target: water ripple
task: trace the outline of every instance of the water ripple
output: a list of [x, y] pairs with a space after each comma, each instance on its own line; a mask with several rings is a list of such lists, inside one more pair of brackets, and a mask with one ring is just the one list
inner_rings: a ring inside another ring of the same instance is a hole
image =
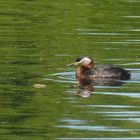
[[[98, 44], [140, 44], [140, 42], [138, 41], [111, 41], [107, 42], [108, 41], [104, 42], [94, 42], [95, 45], [95, 43]], [[110, 49], [114, 49], [114, 48], [110, 48]], [[116, 48], [116, 49], [120, 49], [118, 48]]]
[[125, 96], [127, 96], [131, 98], [140, 98], [140, 93], [135, 93], [121, 92], [94, 92], [94, 94], [98, 94], [111, 95]]
[[140, 65], [140, 62], [128, 62], [130, 63], [121, 64], [124, 65]]
[[48, 80], [57, 82], [70, 83], [76, 83], [75, 74], [74, 72], [62, 72], [58, 73], [50, 74], [46, 76], [45, 80]]
[[97, 33], [93, 32], [86, 32], [88, 33], [84, 32], [82, 33], [77, 33], [80, 35], [103, 35], [110, 36], [114, 35], [112, 36], [121, 35], [125, 35], [127, 34], [119, 33], [115, 33], [113, 32], [114, 33], [109, 33], [103, 32], [101, 33], [97, 32], [99, 33], [95, 32]]
[[88, 107], [92, 107], [105, 108], [136, 108], [140, 106], [134, 106], [120, 105], [84, 105]]
[[113, 111], [115, 112], [111, 111], [112, 112], [108, 111], [100, 111], [102, 112], [98, 111], [99, 112], [93, 112], [99, 114], [104, 114], [108, 116], [109, 114], [109, 116], [114, 115], [129, 115], [127, 116], [132, 115], [140, 115], [140, 111]]
[[61, 119], [60, 122], [68, 123], [69, 124], [74, 125], [78, 124], [76, 125], [81, 124], [79, 125], [84, 124], [88, 121], [84, 120], [80, 120], [70, 119]]
[[73, 125], [60, 125], [62, 126], [57, 126], [55, 127], [61, 128], [65, 128], [77, 130], [81, 130], [92, 131], [101, 131], [99, 132], [103, 131], [116, 132], [129, 132], [136, 131], [134, 132], [139, 131], [140, 131], [140, 129], [125, 129], [113, 127], [105, 126], [85, 126], [79, 125], [81, 126]]
[[126, 138], [56, 138], [59, 140], [140, 140], [140, 138], [130, 137]]
[[134, 31], [139, 32], [140, 31], [139, 27], [138, 29], [128, 29], [128, 31]]
[[125, 121], [131, 121], [136, 123], [140, 123], [140, 118], [110, 118], [110, 120], [114, 120]]
[[139, 20], [140, 16], [125, 16], [123, 17], [130, 18], [138, 18]]

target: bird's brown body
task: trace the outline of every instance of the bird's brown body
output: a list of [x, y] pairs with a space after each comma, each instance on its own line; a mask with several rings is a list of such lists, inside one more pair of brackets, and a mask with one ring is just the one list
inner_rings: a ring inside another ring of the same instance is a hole
[[84, 78], [88, 79], [91, 78], [95, 79], [100, 78], [113, 78], [123, 80], [128, 80], [130, 77], [130, 73], [126, 70], [119, 67], [114, 66], [110, 65], [98, 65], [92, 69], [90, 69], [83, 67], [79, 67], [76, 71], [76, 77], [78, 81], [82, 79], [86, 79]]
[[75, 65], [79, 65], [79, 66], [76, 71], [76, 78], [78, 82], [79, 92], [78, 90], [78, 95], [85, 98], [90, 97], [92, 94], [93, 88], [94, 90], [93, 85], [104, 86], [118, 86], [123, 84], [121, 83], [125, 82], [121, 80], [126, 80], [130, 79], [131, 74], [130, 76], [130, 72], [122, 68], [116, 66], [110, 65], [98, 65], [94, 67], [94, 65], [93, 60], [89, 57], [81, 57], [76, 60], [76, 62], [70, 64], [67, 66]]
[[122, 68], [116, 66], [110, 65], [98, 65], [94, 67], [93, 61], [91, 59], [91, 63], [90, 63], [87, 65], [80, 65], [80, 66], [76, 71], [76, 77], [78, 81], [82, 80], [83, 79], [94, 79], [92, 80], [99, 78], [112, 78], [122, 80], [126, 80], [130, 79], [130, 75], [129, 71], [126, 70]]

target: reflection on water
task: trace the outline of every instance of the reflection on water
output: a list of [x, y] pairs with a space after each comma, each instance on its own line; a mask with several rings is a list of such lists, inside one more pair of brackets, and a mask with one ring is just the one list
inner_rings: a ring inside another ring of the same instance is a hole
[[[94, 91], [94, 86], [97, 86], [103, 88], [101, 87], [105, 86], [109, 87], [112, 86], [117, 87], [115, 86], [120, 86], [126, 82], [121, 80], [116, 79], [106, 78], [99, 78], [97, 79], [92, 80], [86, 79], [84, 79], [79, 82], [81, 83], [78, 83], [78, 88], [77, 95], [81, 96], [82, 97], [86, 98], [91, 96], [93, 91]], [[48, 75], [47, 78], [44, 79], [52, 81], [57, 82], [72, 83], [76, 83], [75, 79], [74, 72], [66, 72], [62, 73], [57, 73]]]
[[[140, 82], [140, 69], [138, 68], [128, 68], [128, 69], [131, 73], [131, 79], [126, 81], [113, 79], [105, 79], [87, 80], [81, 81], [78, 86], [78, 88], [76, 88], [77, 84], [75, 78], [75, 73], [73, 72], [68, 72], [51, 74], [47, 76], [46, 80], [51, 80], [55, 82], [59, 82], [60, 81], [64, 83], [66, 82], [70, 84], [74, 84], [76, 86], [71, 86], [67, 89], [66, 93], [72, 93], [72, 94], [77, 92], [79, 96], [86, 98], [88, 97], [97, 99], [96, 95], [97, 96], [101, 96], [106, 99], [106, 102], [109, 102], [110, 96], [114, 100], [113, 104], [103, 104], [103, 102], [97, 105], [97, 101], [93, 103], [88, 103], [80, 105], [79, 104], [79, 103], [75, 101], [75, 98], [67, 98], [71, 104], [76, 104], [77, 108], [79, 108], [83, 110], [80, 114], [84, 116], [86, 116], [83, 114], [87, 114], [88, 115], [84, 118], [80, 119], [71, 119], [74, 117], [67, 115], [69, 116], [63, 118], [60, 120], [61, 124], [62, 125], [57, 125], [54, 127], [58, 128], [79, 131], [94, 132], [99, 133], [103, 132], [104, 133], [117, 133], [121, 134], [125, 133], [133, 135], [138, 135], [140, 132], [140, 128], [136, 126], [139, 125], [140, 121], [140, 110], [139, 112], [140, 107], [136, 104], [122, 104], [124, 103], [119, 104], [119, 102], [115, 100], [118, 99], [122, 100], [131, 99], [136, 99], [140, 98], [140, 93], [138, 92], [131, 92], [124, 91], [128, 84], [131, 88], [131, 84], [139, 84]], [[121, 124], [123, 123], [132, 124], [132, 127], [126, 126], [128, 127], [122, 127]], [[102, 121], [102, 125], [97, 125], [97, 121]], [[85, 138], [66, 138], [67, 139], [80, 139], [87, 139]], [[118, 93], [118, 89], [122, 89], [120, 88], [124, 89]], [[119, 138], [109, 138], [110, 139], [114, 140]], [[61, 140], [65, 139], [65, 138], [59, 138], [57, 138]], [[92, 117], [92, 119], [87, 119], [88, 117]], [[128, 63], [132, 65], [136, 63]], [[112, 125], [113, 121], [116, 124]], [[107, 90], [106, 92], [101, 89]], [[95, 138], [88, 138], [91, 139], [97, 139]], [[96, 90], [98, 89], [102, 91], [100, 91]], [[121, 139], [126, 139], [124, 138], [120, 138]], [[113, 60], [116, 61], [116, 59]], [[138, 90], [139, 92], [139, 87]], [[90, 96], [93, 95], [95, 96]], [[99, 120], [96, 119], [98, 118]], [[128, 139], [130, 138], [125, 138]]]

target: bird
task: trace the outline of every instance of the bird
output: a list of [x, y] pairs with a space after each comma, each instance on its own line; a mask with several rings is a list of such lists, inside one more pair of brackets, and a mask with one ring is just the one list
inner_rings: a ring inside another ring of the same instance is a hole
[[80, 57], [76, 59], [74, 63], [68, 64], [68, 66], [76, 65], [80, 65], [79, 66], [76, 71], [76, 78], [79, 82], [85, 79], [113, 79], [122, 80], [126, 80], [130, 79], [131, 75], [130, 72], [120, 67], [113, 65], [106, 64], [102, 64], [95, 66], [94, 65], [93, 59], [91, 57], [85, 56], [84, 57]]

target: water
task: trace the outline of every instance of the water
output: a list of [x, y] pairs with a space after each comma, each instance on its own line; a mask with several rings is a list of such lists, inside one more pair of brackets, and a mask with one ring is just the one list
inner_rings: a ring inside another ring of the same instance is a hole
[[[140, 46], [140, 29], [139, 0], [97, 1], [99, 0], [89, 1], [82, 0], [60, 1], [44, 1], [34, 0], [30, 1], [22, 0], [15, 0], [11, 1], [5, 0], [1, 0], [0, 5], [0, 68], [0, 139], [5, 140], [25, 140], [29, 139], [34, 140], [53, 140], [51, 139], [65, 140], [140, 140], [140, 105], [139, 101], [140, 95]], [[88, 56], [94, 59], [95, 64], [114, 64], [127, 69], [132, 73], [132, 79], [125, 81], [121, 81], [122, 85], [114, 86], [94, 85], [94, 89], [90, 98], [83, 98], [76, 95], [78, 89], [74, 74], [75, 68], [65, 66], [80, 56]], [[34, 88], [33, 84], [45, 84], [47, 88]]]

